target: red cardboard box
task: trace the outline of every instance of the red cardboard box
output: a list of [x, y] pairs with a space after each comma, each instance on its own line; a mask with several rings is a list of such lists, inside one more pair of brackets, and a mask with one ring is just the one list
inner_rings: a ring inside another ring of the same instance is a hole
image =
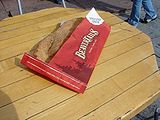
[[104, 21], [98, 14], [93, 7], [92, 9], [88, 14], [77, 27], [66, 42], [65, 42], [56, 54], [51, 60], [48, 64], [34, 57], [27, 53], [25, 53], [21, 61], [21, 63], [33, 70], [41, 74], [62, 85], [70, 89], [80, 93], [83, 93], [86, 88], [87, 84], [94, 69], [97, 61], [99, 57], [105, 43], [110, 32], [110, 26], [104, 22]]

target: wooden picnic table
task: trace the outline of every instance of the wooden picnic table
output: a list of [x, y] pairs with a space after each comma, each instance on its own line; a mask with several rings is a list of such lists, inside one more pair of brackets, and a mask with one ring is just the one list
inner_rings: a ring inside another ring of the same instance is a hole
[[56, 84], [45, 78], [25, 68], [19, 62], [24, 52], [29, 51], [33, 45], [46, 36], [55, 29], [57, 24], [65, 20], [78, 17], [83, 17], [89, 12], [85, 10], [69, 8], [66, 9], [62, 8], [51, 8], [10, 18], [0, 21], [0, 120], [60, 120], [73, 120], [77, 119], [82, 120], [90, 119], [95, 120], [108, 120], [125, 119], [127, 120], [131, 118], [148, 106], [160, 96], [160, 73], [158, 69], [156, 59], [151, 41], [149, 37], [137, 29], [128, 24], [114, 15], [107, 12], [99, 11], [99, 13], [102, 17], [111, 27], [111, 32], [96, 66], [96, 67], [91, 77], [87, 88], [84, 94], [78, 94], [68, 89]]

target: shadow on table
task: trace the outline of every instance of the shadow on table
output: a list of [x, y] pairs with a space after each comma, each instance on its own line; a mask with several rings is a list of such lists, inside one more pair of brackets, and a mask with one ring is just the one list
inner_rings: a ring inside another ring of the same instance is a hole
[[[19, 58], [15, 58], [15, 65], [21, 68], [26, 71], [33, 73], [35, 75], [39, 76], [45, 80], [50, 81], [48, 82], [54, 83], [51, 85], [57, 84], [61, 86], [63, 86], [58, 83], [45, 76], [30, 69], [20, 63], [20, 59]], [[62, 87], [65, 87], [65, 88], [70, 90], [70, 89], [66, 87], [64, 86]], [[72, 89], [71, 91], [73, 91]], [[0, 118], [0, 120], [1, 120], [1, 119]]]
[[[21, 59], [19, 58], [15, 58], [15, 65], [18, 67], [22, 68], [24, 70], [34, 74], [35, 75], [40, 76], [40, 77], [45, 79], [46, 80], [51, 82], [55, 84], [57, 84], [57, 83], [47, 77], [46, 77], [43, 75], [39, 73], [34, 71], [34, 70], [28, 68], [20, 63]], [[0, 118], [0, 120], [1, 120], [1, 119]]]
[[5, 94], [5, 93], [0, 90], [0, 120], [19, 120], [16, 110], [13, 104], [4, 104], [7, 103], [12, 103], [12, 101], [9, 97], [9, 96]]

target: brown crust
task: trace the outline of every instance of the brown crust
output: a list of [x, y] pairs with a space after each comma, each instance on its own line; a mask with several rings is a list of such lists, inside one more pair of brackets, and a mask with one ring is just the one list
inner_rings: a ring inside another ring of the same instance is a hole
[[52, 32], [46, 37], [39, 42], [31, 49], [30, 54], [31, 54], [41, 60], [47, 62], [51, 59], [60, 48], [63, 44], [69, 37], [71, 34], [79, 24], [82, 20], [82, 18], [78, 18], [70, 20], [69, 20], [63, 23], [57, 30]]

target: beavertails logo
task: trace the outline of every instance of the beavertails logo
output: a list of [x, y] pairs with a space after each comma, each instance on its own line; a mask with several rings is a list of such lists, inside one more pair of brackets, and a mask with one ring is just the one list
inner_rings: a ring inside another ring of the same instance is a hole
[[89, 33], [85, 36], [84, 36], [80, 46], [78, 50], [78, 51], [75, 52], [75, 56], [76, 55], [81, 58], [84, 59], [86, 58], [86, 51], [89, 44], [93, 41], [94, 37], [98, 35], [99, 34], [98, 31], [95, 30], [91, 28]]

